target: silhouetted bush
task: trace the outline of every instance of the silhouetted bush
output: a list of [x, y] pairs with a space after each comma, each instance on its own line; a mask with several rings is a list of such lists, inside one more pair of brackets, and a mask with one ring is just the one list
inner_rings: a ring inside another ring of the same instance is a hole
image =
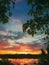
[[0, 60], [0, 65], [15, 65], [6, 59], [2, 59], [4, 60]]
[[47, 50], [47, 54], [46, 55], [43, 49], [41, 49], [42, 53], [42, 57], [40, 58], [39, 59], [39, 63], [35, 65], [49, 65], [49, 45], [48, 43], [46, 50]]

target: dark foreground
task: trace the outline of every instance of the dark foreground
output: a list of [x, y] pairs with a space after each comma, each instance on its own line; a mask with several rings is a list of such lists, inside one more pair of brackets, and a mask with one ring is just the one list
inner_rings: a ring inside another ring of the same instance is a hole
[[[0, 58], [10, 58], [14, 59], [21, 58], [19, 59], [26, 58], [31, 58], [29, 59], [33, 58], [34, 59], [43, 57], [42, 53], [41, 55], [37, 55], [27, 54], [3, 54], [5, 55], [1, 54], [0, 53]], [[47, 54], [43, 56], [45, 57], [45, 58], [49, 56]]]

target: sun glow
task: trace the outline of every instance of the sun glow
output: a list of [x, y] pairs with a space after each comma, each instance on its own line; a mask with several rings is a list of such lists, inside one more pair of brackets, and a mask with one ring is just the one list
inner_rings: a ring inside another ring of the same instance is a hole
[[0, 54], [16, 54], [16, 51], [4, 50], [0, 50]]
[[27, 52], [21, 52], [21, 54], [27, 54]]
[[29, 52], [24, 51], [20, 51], [16, 52], [17, 51], [12, 51], [8, 50], [10, 51], [6, 50], [7, 51], [3, 50], [0, 50], [0, 54], [41, 54], [41, 51], [35, 51], [31, 52], [27, 51]]
[[39, 47], [35, 47], [30, 45], [25, 44], [21, 45], [23, 44], [19, 45], [17, 45], [10, 47], [12, 46], [8, 47], [10, 46], [6, 47], [8, 46], [2, 46], [0, 47], [4, 49], [0, 50], [0, 54], [41, 54], [41, 49], [40, 51]]
[[23, 51], [25, 52], [17, 52], [17, 54], [41, 54], [41, 51], [39, 51], [27, 52]]

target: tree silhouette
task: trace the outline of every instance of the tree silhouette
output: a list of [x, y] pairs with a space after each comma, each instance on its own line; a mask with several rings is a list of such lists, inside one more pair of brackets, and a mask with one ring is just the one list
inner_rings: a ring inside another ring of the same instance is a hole
[[15, 65], [6, 59], [2, 59], [4, 60], [0, 60], [0, 65]]
[[35, 65], [49, 65], [49, 42], [47, 48], [48, 49], [46, 49], [48, 53], [46, 55], [43, 49], [40, 51], [42, 51], [42, 55], [44, 55], [39, 59], [39, 63]]
[[[45, 34], [49, 35], [49, 0], [28, 0], [28, 5], [32, 6], [31, 7], [30, 11], [28, 13], [31, 17], [32, 15], [32, 19], [28, 20], [27, 21], [24, 25], [23, 23], [23, 30], [24, 32], [28, 32], [30, 35], [34, 36], [34, 34], [36, 34], [39, 30], [41, 34], [45, 33]], [[39, 59], [39, 63], [36, 65], [49, 65], [49, 46], [48, 44], [46, 51], [47, 49], [48, 54], [46, 55], [43, 49], [41, 49], [42, 53], [42, 57]]]
[[34, 36], [33, 35], [37, 33], [37, 31], [40, 31], [41, 34], [44, 33], [49, 35], [49, 25], [48, 27], [49, 23], [49, 0], [28, 0], [28, 5], [32, 6], [31, 7], [30, 11], [27, 13], [32, 16], [32, 19], [28, 20], [24, 25], [23, 23], [23, 30], [24, 32], [27, 31], [30, 35]]
[[0, 0], [0, 22], [5, 23], [7, 23], [9, 19], [9, 18], [12, 14], [11, 9], [13, 4], [13, 8], [15, 4], [15, 0]]

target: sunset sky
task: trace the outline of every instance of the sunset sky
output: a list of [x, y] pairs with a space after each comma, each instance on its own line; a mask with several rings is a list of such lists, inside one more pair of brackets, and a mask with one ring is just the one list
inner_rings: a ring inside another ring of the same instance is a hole
[[32, 16], [30, 16], [27, 14], [29, 10], [31, 7], [27, 5], [27, 0], [16, 0], [15, 8], [13, 9], [12, 7], [11, 10], [13, 14], [11, 18], [10, 16], [9, 22], [5, 24], [0, 23], [0, 54], [14, 54], [19, 53], [20, 55], [20, 52], [26, 54], [26, 53], [31, 54], [29, 53], [34, 54], [36, 54], [41, 53], [40, 49], [42, 48], [46, 48], [46, 45], [45, 47], [43, 43], [45, 43], [49, 40], [41, 40], [47, 36], [44, 34], [39, 34], [39, 32], [36, 36], [35, 34], [34, 37], [33, 37], [25, 32], [25, 34], [22, 29], [22, 25], [28, 20], [34, 17]]

